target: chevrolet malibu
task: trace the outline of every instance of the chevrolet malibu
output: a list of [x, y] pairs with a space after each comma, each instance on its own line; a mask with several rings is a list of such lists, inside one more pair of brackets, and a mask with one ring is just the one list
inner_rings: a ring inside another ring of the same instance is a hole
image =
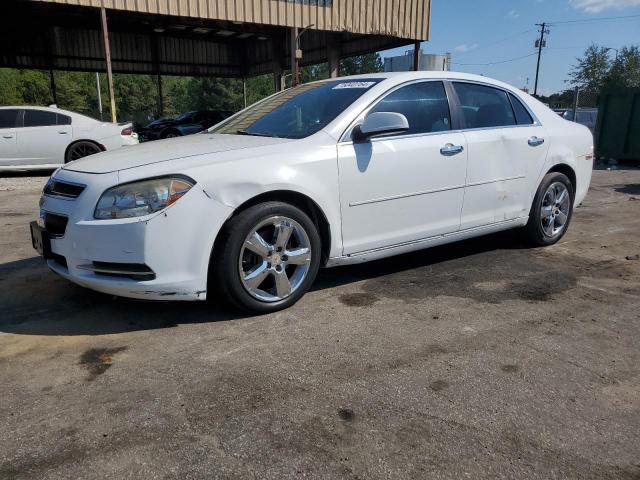
[[479, 76], [440, 72], [410, 72], [347, 77], [303, 85], [271, 96], [198, 135], [156, 142], [92, 156], [68, 163], [53, 174], [42, 193], [40, 220], [31, 224], [32, 242], [54, 272], [80, 285], [113, 295], [152, 300], [203, 300], [214, 290], [241, 309], [263, 313], [285, 308], [297, 302], [311, 286], [320, 268], [364, 262], [508, 229], [521, 229], [533, 245], [546, 246], [558, 242], [567, 231], [574, 207], [585, 199], [593, 169], [593, 137], [586, 127], [566, 121], [532, 97], [505, 84]]

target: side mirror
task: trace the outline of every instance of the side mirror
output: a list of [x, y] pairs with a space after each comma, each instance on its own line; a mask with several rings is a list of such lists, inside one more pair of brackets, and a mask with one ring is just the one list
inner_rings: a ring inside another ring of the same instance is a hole
[[403, 114], [392, 112], [377, 112], [367, 116], [362, 124], [355, 127], [352, 136], [354, 141], [363, 141], [375, 136], [386, 134], [390, 134], [406, 132], [410, 128], [408, 120]]

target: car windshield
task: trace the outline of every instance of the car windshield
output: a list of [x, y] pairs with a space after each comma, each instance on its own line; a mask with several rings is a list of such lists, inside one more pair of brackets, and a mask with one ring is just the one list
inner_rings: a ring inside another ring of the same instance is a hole
[[309, 136], [319, 131], [332, 121], [350, 105], [372, 87], [381, 81], [381, 79], [358, 79], [360, 80], [324, 81], [303, 85], [289, 89], [262, 102], [256, 104], [246, 109], [233, 118], [209, 131], [214, 133], [258, 136], [297, 139]]
[[192, 112], [187, 112], [177, 117], [176, 122], [181, 123], [185, 123], [192, 120], [195, 116], [198, 113], [194, 111]]

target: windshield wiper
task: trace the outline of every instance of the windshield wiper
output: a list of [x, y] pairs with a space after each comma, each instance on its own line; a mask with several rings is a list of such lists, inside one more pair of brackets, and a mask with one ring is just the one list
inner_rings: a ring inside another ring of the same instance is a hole
[[244, 129], [240, 129], [242, 130], [237, 130], [236, 133], [240, 135], [252, 136], [263, 137], [271, 137], [273, 136], [268, 134], [262, 133], [258, 133], [250, 132]]

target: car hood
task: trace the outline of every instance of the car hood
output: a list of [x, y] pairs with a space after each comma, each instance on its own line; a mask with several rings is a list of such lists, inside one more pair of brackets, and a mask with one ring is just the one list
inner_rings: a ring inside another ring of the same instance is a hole
[[[201, 155], [219, 153], [242, 149], [249, 149], [289, 142], [290, 139], [236, 135], [204, 134], [188, 136], [140, 144], [94, 155], [68, 163], [62, 168], [72, 171], [101, 174], [169, 161], [177, 161]], [[217, 160], [213, 157], [212, 164]]]

